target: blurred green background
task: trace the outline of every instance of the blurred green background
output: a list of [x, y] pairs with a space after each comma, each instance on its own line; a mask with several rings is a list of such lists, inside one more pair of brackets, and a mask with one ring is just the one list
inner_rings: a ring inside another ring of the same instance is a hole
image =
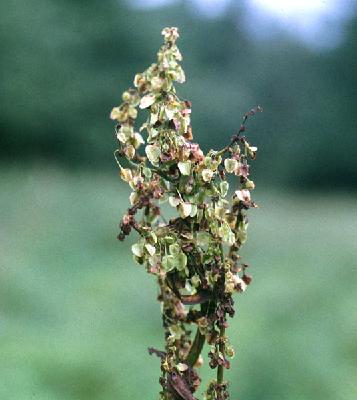
[[[1, 144], [0, 149], [0, 355], [0, 400], [78, 400], [155, 399], [158, 391], [159, 360], [147, 354], [147, 346], [162, 347], [160, 312], [154, 282], [132, 259], [129, 249], [134, 237], [123, 243], [116, 242], [117, 225], [128, 204], [129, 189], [120, 182], [112, 155], [115, 145], [113, 123], [108, 118], [111, 108], [120, 102], [121, 92], [131, 85], [134, 74], [151, 64], [161, 43], [160, 30], [166, 26], [179, 26], [181, 31], [179, 46], [183, 54], [187, 83], [178, 87], [179, 94], [193, 102], [193, 134], [205, 150], [225, 144], [240, 124], [241, 114], [259, 103], [265, 110], [249, 122], [247, 134], [260, 149], [251, 175], [257, 184], [255, 199], [261, 208], [251, 211], [250, 237], [242, 256], [251, 265], [254, 283], [245, 294], [236, 298], [237, 314], [229, 329], [237, 352], [230, 373], [232, 399], [259, 400], [355, 400], [357, 396], [357, 297], [356, 293], [357, 213], [357, 107], [357, 7], [354, 1], [194, 0], [101, 1], [97, 0], [43, 0], [27, 1], [13, 0], [0, 2], [0, 103]], [[202, 369], [205, 381], [211, 372], [206, 364]]]

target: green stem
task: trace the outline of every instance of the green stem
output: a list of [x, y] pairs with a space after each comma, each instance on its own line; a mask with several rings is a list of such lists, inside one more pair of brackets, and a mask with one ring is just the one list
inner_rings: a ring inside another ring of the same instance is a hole
[[[204, 343], [205, 345], [206, 338], [200, 331], [199, 327], [197, 327], [196, 335], [191, 347], [190, 351], [186, 359], [187, 363], [192, 367], [195, 365], [197, 360], [201, 353]], [[210, 309], [211, 303], [210, 301], [201, 304], [201, 310], [203, 314], [208, 314]]]
[[192, 367], [194, 366], [198, 359], [201, 353], [203, 346], [205, 342], [205, 335], [202, 335], [198, 327], [197, 329], [194, 341], [191, 347], [188, 355], [186, 359], [187, 364]]
[[[225, 335], [225, 327], [221, 325], [220, 329], [220, 333], [219, 352], [222, 353], [224, 357], [225, 355], [225, 347], [223, 339]], [[217, 382], [219, 385], [223, 383], [224, 375], [224, 366], [222, 365], [218, 365], [217, 372]], [[222, 242], [220, 245], [220, 251], [222, 266], [223, 280], [223, 288], [225, 285], [225, 280], [224, 259], [224, 252]]]
[[[222, 365], [218, 365], [217, 372], [217, 382], [218, 384], [222, 384], [223, 383], [224, 373], [224, 366]], [[224, 356], [224, 343], [222, 339], [224, 337], [225, 333], [225, 329], [226, 328], [222, 327], [220, 329], [220, 338], [221, 340], [219, 346], [219, 350]]]
[[[205, 342], [205, 335], [201, 334], [201, 333], [198, 326], [197, 329], [194, 341], [191, 347], [188, 355], [186, 359], [186, 363], [187, 362], [189, 366], [193, 367], [197, 361], [202, 351], [203, 346]], [[200, 307], [201, 311], [204, 315], [209, 313], [212, 307], [211, 301], [207, 301], [209, 302], [202, 303]]]

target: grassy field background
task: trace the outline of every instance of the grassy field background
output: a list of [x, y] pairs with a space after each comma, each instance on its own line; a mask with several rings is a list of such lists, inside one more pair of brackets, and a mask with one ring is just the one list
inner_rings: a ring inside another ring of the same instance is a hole
[[[117, 223], [126, 207], [128, 191], [114, 174], [70, 173], [55, 167], [41, 165], [36, 167], [15, 167], [1, 171], [0, 212], [0, 355], [0, 400], [83, 400], [156, 399], [158, 390], [159, 361], [147, 354], [147, 346], [162, 347], [160, 310], [155, 298], [155, 282], [132, 260], [129, 249], [134, 237], [123, 243], [116, 241]], [[233, 400], [353, 400], [357, 398], [356, 370], [357, 352], [356, 284], [357, 234], [357, 197], [332, 190], [324, 194], [271, 192], [261, 181], [254, 197], [262, 208], [251, 211], [249, 241], [243, 252], [244, 259], [251, 265], [254, 283], [244, 295], [236, 297], [237, 315], [229, 330], [237, 351], [229, 376]], [[206, 379], [209, 372], [206, 364], [203, 374]]]

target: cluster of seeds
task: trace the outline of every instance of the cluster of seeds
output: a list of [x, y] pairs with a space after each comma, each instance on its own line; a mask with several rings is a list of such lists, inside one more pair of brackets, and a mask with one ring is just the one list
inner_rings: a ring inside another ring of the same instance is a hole
[[[249, 144], [244, 134], [247, 119], [259, 110], [259, 106], [245, 114], [240, 128], [227, 146], [217, 151], [210, 150], [206, 155], [193, 140], [191, 121], [191, 103], [186, 100], [179, 100], [173, 82], [184, 83], [185, 75], [179, 63], [182, 57], [175, 43], [179, 35], [177, 28], [166, 28], [162, 31], [164, 42], [157, 55], [157, 61], [145, 71], [135, 76], [134, 86], [123, 93], [122, 104], [112, 109], [111, 118], [117, 121], [116, 134], [119, 144], [115, 157], [120, 169], [120, 176], [132, 189], [130, 200], [131, 206], [122, 218], [118, 239], [123, 240], [133, 229], [141, 236], [131, 249], [136, 261], [145, 267], [148, 273], [156, 276], [160, 291], [158, 298], [162, 304], [163, 324], [165, 332], [165, 351], [150, 350], [160, 357], [162, 374], [160, 381], [162, 388], [160, 395], [162, 400], [193, 399], [200, 382], [196, 369], [202, 362], [201, 350], [206, 341], [211, 347], [209, 354], [211, 368], [217, 368], [217, 379], [211, 382], [205, 396], [207, 400], [228, 398], [227, 384], [223, 379], [223, 370], [230, 367], [229, 358], [235, 356], [225, 332], [228, 326], [227, 315], [233, 318], [234, 312], [233, 292], [243, 292], [252, 279], [246, 272], [247, 265], [242, 263], [238, 254], [241, 246], [246, 241], [248, 222], [245, 212], [256, 204], [250, 199], [254, 184], [249, 177], [249, 159], [255, 159], [257, 148]], [[148, 110], [147, 119], [138, 130], [135, 124], [139, 109]], [[172, 209], [172, 218], [166, 220], [162, 214], [162, 206], [166, 201]], [[197, 325], [196, 336], [191, 338], [192, 325]], [[230, 191], [232, 183], [236, 186]]]

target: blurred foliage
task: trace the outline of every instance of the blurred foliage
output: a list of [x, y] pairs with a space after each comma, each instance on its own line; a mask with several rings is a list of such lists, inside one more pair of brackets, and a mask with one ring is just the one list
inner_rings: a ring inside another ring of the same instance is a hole
[[[158, 391], [159, 360], [146, 352], [149, 346], [162, 347], [160, 309], [156, 300], [155, 282], [131, 259], [130, 250], [131, 242], [117, 243], [115, 224], [126, 206], [127, 190], [116, 177], [109, 179], [99, 173], [85, 174], [81, 172], [72, 175], [51, 167], [27, 170], [11, 169], [0, 174], [2, 189], [0, 193], [1, 313], [0, 338], [1, 364], [0, 398], [22, 400], [82, 400], [155, 399]], [[357, 389], [355, 380], [357, 355], [355, 336], [356, 328], [356, 277], [355, 270], [357, 223], [356, 199], [338, 196], [330, 198], [280, 195], [276, 192], [264, 197], [259, 191], [255, 196], [263, 206], [251, 212], [250, 239], [243, 251], [244, 260], [249, 263], [254, 282], [244, 295], [236, 295], [237, 317], [231, 321], [230, 333], [237, 352], [227, 376], [231, 382], [232, 399], [259, 400], [315, 400], [356, 399]], [[208, 371], [206, 349], [203, 376], [207, 383]]]
[[33, 2], [15, 0], [0, 2], [1, 59], [0, 64], [1, 81], [0, 86], [0, 125], [3, 133], [0, 153], [2, 160], [51, 159], [70, 166], [112, 168], [111, 154], [115, 146], [112, 123], [108, 117], [111, 107], [120, 102], [120, 94], [131, 82], [135, 72], [143, 70], [154, 60], [153, 55], [161, 42], [160, 29], [165, 26], [179, 26], [182, 34], [179, 45], [182, 50], [188, 82], [179, 89], [181, 94], [193, 101], [193, 124], [195, 137], [205, 148], [216, 147], [217, 141], [227, 141], [240, 124], [241, 115], [248, 109], [258, 104], [263, 106], [265, 113], [252, 122], [249, 134], [254, 135], [253, 141], [262, 148], [256, 168], [255, 177], [286, 186], [313, 188], [339, 186], [357, 187], [357, 159], [355, 149], [357, 144], [355, 111], [357, 98], [357, 25], [354, 19], [347, 28], [347, 38], [343, 45], [335, 50], [317, 53], [304, 47], [286, 35], [271, 42], [255, 42], [240, 24], [240, 7], [235, 7], [229, 15], [216, 19], [205, 19], [188, 10], [189, 2], [152, 10], [135, 10], [128, 7], [129, 2], [92, 0], [76, 1], [37, 0]]

